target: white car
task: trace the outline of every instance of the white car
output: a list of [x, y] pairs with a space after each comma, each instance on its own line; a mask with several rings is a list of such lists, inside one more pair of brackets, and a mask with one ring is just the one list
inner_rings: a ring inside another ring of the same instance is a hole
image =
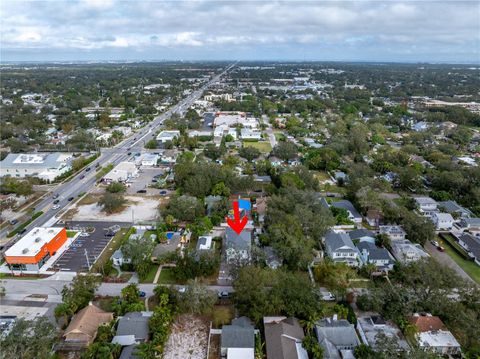
[[52, 210], [56, 210], [60, 208], [60, 205], [56, 204], [58, 205], [53, 205], [52, 208]]
[[88, 237], [91, 235], [89, 233], [85, 232], [81, 232], [80, 235], [80, 237]]
[[431, 244], [436, 247], [439, 247], [439, 243], [436, 241], [431, 241]]
[[322, 300], [327, 301], [335, 301], [336, 298], [335, 297], [331, 292], [322, 292], [324, 291], [320, 292], [321, 298]]

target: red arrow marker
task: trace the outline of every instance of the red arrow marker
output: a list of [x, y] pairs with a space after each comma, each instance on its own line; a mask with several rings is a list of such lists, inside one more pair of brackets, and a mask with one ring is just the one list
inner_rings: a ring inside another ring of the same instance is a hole
[[234, 220], [233, 220], [228, 217], [227, 218], [227, 222], [230, 227], [231, 227], [239, 236], [246, 224], [247, 224], [248, 220], [246, 216], [240, 219], [240, 215], [239, 206], [238, 200], [233, 202], [234, 212]]

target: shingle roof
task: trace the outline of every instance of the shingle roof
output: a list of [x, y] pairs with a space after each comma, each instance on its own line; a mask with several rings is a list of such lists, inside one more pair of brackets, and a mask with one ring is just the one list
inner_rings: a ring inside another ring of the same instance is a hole
[[149, 330], [148, 325], [149, 319], [151, 316], [151, 312], [131, 312], [126, 314], [120, 318], [118, 325], [116, 336], [130, 335], [134, 335], [136, 340], [146, 340], [148, 336], [148, 332]]
[[469, 234], [463, 233], [460, 237], [461, 240], [465, 243], [468, 248], [468, 249], [474, 256], [477, 260], [480, 260], [480, 238], [474, 236]]
[[408, 318], [408, 321], [416, 326], [419, 332], [425, 332], [439, 330], [447, 330], [444, 324], [439, 317], [435, 316], [425, 315], [416, 315]]
[[249, 250], [251, 246], [251, 234], [252, 233], [247, 230], [243, 230], [239, 235], [229, 227], [226, 230], [226, 247], [229, 248], [233, 248], [236, 250]]
[[375, 238], [375, 234], [371, 231], [366, 229], [361, 228], [363, 229], [358, 229], [348, 232], [350, 239], [354, 240], [359, 239], [363, 237], [368, 237]]
[[339, 320], [332, 320], [328, 318], [320, 320], [316, 324], [316, 330], [318, 341], [322, 346], [331, 356], [335, 358], [339, 357], [335, 347], [354, 347], [360, 344], [354, 328], [348, 321], [343, 319]]
[[452, 213], [460, 213], [468, 215], [471, 215], [472, 213], [471, 211], [461, 206], [455, 201], [450, 200], [448, 201], [439, 202], [439, 206], [444, 208], [447, 212]]
[[231, 325], [225, 325], [222, 327], [221, 342], [221, 348], [254, 348], [254, 328], [249, 319], [245, 317], [241, 317], [233, 320]]
[[333, 252], [337, 251], [342, 247], [349, 247], [345, 249], [348, 251], [351, 250], [355, 251], [357, 249], [356, 248], [347, 233], [338, 233], [330, 231], [326, 233], [325, 238], [325, 244], [329, 252]]
[[268, 358], [283, 359], [295, 359], [299, 358], [297, 351], [297, 343], [301, 343], [304, 338], [304, 332], [296, 318], [288, 318], [279, 322], [269, 323], [265, 324], [265, 336], [267, 356]]
[[342, 200], [334, 202], [330, 205], [336, 208], [342, 208], [348, 210], [352, 214], [354, 218], [362, 218], [362, 217], [350, 201], [346, 200]]
[[90, 304], [79, 311], [73, 318], [63, 334], [67, 341], [69, 338], [75, 337], [76, 339], [93, 340], [100, 325], [108, 323], [113, 319], [113, 313], [106, 312], [91, 304]]

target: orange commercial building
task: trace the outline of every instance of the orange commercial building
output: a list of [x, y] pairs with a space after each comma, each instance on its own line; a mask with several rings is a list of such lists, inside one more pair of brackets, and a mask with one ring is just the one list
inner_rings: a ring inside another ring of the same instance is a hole
[[64, 245], [67, 240], [66, 228], [58, 227], [43, 228], [39, 227], [33, 229], [29, 232], [10, 248], [5, 253], [5, 259], [7, 263], [12, 270], [39, 270], [49, 258], [56, 254], [57, 251]]

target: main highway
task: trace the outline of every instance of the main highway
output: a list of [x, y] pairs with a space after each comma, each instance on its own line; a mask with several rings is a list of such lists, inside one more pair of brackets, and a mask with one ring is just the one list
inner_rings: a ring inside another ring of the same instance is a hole
[[[236, 65], [230, 64], [218, 74], [212, 77], [208, 82], [198, 89], [194, 91], [178, 103], [170, 108], [165, 112], [157, 116], [146, 126], [142, 128], [128, 138], [111, 148], [102, 149], [99, 157], [89, 165], [90, 171], [83, 170], [71, 179], [56, 186], [53, 190], [46, 194], [40, 202], [35, 207], [35, 211], [42, 211], [45, 213], [36, 219], [26, 227], [26, 232], [35, 227], [52, 225], [57, 222], [59, 216], [71, 206], [73, 200], [68, 201], [73, 197], [75, 200], [79, 194], [88, 192], [96, 185], [95, 168], [99, 166], [103, 167], [111, 164], [115, 165], [131, 157], [127, 154], [134, 151], [138, 152], [142, 150], [145, 142], [156, 138], [156, 129], [160, 128], [165, 120], [169, 118], [175, 113], [183, 113], [197, 100], [201, 97], [204, 91], [217, 82], [229, 71]], [[54, 199], [53, 194], [58, 195], [58, 201], [59, 208], [55, 210], [52, 207]], [[18, 235], [8, 242], [7, 247], [11, 246], [19, 237]], [[0, 237], [4, 237], [7, 231], [0, 232]]]

